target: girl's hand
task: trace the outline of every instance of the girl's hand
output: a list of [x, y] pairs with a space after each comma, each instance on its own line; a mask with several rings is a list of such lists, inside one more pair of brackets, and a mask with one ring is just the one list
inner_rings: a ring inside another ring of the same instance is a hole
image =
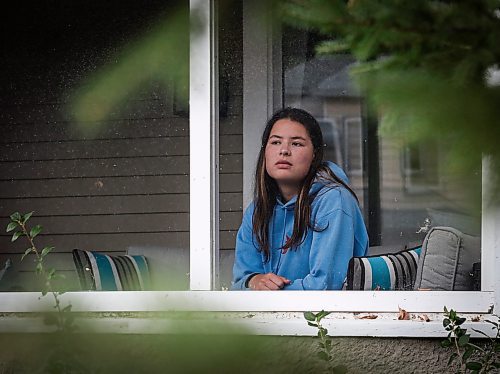
[[253, 290], [280, 290], [286, 285], [292, 282], [288, 279], [273, 273], [268, 273], [266, 274], [258, 274], [253, 276], [248, 283], [249, 287]]

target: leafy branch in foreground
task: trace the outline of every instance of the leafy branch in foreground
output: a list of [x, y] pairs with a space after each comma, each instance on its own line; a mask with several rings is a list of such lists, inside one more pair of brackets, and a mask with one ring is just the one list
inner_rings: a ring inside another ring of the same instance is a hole
[[[499, 116], [500, 84], [499, 76], [500, 58], [500, 2], [493, 0], [467, 0], [445, 1], [424, 0], [407, 2], [398, 0], [373, 1], [365, 0], [280, 0], [284, 21], [294, 26], [318, 31], [326, 40], [316, 47], [316, 52], [325, 54], [350, 53], [358, 60], [351, 70], [353, 76], [380, 117], [380, 135], [408, 144], [446, 139], [446, 144], [439, 149], [447, 159], [442, 171], [469, 181], [471, 175], [476, 175], [482, 155], [490, 155], [491, 183], [493, 188], [490, 199], [500, 204], [500, 148], [497, 143], [500, 136]], [[480, 211], [480, 202], [472, 194], [473, 207]], [[480, 186], [473, 184], [467, 191], [480, 191]]]
[[453, 351], [448, 362], [448, 366], [457, 361], [458, 370], [463, 370], [464, 372], [479, 373], [485, 373], [493, 371], [500, 368], [500, 317], [493, 315], [497, 318], [497, 322], [486, 320], [485, 322], [492, 324], [492, 329], [497, 331], [493, 337], [491, 337], [482, 331], [475, 329], [471, 329], [488, 339], [485, 344], [477, 345], [470, 342], [470, 334], [467, 334], [467, 329], [461, 327], [467, 318], [460, 317], [453, 309], [448, 310], [445, 306], [444, 311], [443, 327], [449, 332], [447, 338], [441, 342], [441, 346], [445, 348], [449, 348]]
[[73, 322], [73, 316], [70, 314], [72, 305], [68, 305], [64, 307], [61, 306], [60, 297], [64, 292], [55, 290], [53, 284], [53, 280], [65, 278], [63, 274], [58, 274], [54, 268], [48, 268], [45, 262], [46, 256], [55, 249], [49, 245], [45, 247], [40, 251], [36, 246], [34, 240], [42, 231], [42, 228], [39, 224], [29, 228], [27, 223], [34, 212], [27, 213], [23, 215], [18, 212], [14, 212], [10, 217], [11, 220], [6, 229], [7, 232], [13, 232], [11, 241], [13, 242], [19, 239], [20, 237], [25, 236], [29, 244], [29, 248], [27, 248], [21, 258], [21, 262], [28, 255], [35, 255], [35, 268], [36, 274], [42, 277], [43, 281], [42, 296], [44, 296], [48, 293], [52, 294], [55, 302], [54, 307], [58, 313], [51, 313], [46, 315], [45, 322], [50, 325], [55, 325], [58, 331], [70, 331], [74, 329]]
[[341, 365], [333, 366], [333, 350], [332, 339], [328, 335], [328, 330], [322, 326], [321, 321], [324, 317], [328, 316], [332, 312], [327, 312], [323, 310], [315, 314], [316, 313], [311, 312], [304, 312], [304, 318], [309, 322], [307, 322], [309, 326], [316, 327], [318, 331], [317, 335], [320, 340], [319, 343], [320, 350], [317, 354], [319, 358], [327, 363], [329, 370], [333, 373], [343, 373], [347, 372], [346, 366]]

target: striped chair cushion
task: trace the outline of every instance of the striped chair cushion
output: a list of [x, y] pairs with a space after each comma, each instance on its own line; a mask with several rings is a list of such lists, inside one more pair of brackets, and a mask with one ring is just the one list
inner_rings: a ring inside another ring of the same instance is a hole
[[421, 247], [411, 248], [396, 253], [373, 256], [355, 257], [351, 258], [348, 267], [346, 290], [412, 290], [415, 282], [419, 257], [421, 251]]
[[131, 256], [127, 255], [111, 256], [99, 252], [74, 249], [72, 253], [75, 266], [79, 277], [81, 288], [85, 290], [110, 291], [124, 291], [147, 290], [151, 288], [150, 275], [147, 261], [145, 257], [139, 255]]

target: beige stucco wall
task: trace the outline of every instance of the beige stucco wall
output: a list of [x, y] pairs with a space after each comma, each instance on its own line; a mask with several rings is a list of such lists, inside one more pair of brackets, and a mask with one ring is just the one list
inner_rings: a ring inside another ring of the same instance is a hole
[[[80, 333], [68, 337], [46, 334], [0, 334], [0, 373], [18, 373], [45, 372], [47, 367], [56, 362], [50, 355], [59, 352], [54, 357], [62, 357], [75, 368], [80, 365], [84, 372], [126, 372], [213, 373], [317, 373], [326, 372], [326, 368], [316, 356], [318, 339], [310, 337], [277, 337], [201, 335], [126, 335], [84, 334]], [[336, 362], [346, 365], [349, 373], [438, 373], [455, 372], [447, 367], [449, 353], [439, 346], [439, 340], [426, 339], [366, 338], [335, 338], [333, 342]]]

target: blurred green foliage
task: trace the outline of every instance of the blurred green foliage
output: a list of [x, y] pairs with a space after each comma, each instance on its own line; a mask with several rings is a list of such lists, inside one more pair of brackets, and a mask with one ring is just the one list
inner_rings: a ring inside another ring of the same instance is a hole
[[243, 373], [287, 373], [322, 372], [322, 365], [313, 357], [309, 358], [290, 349], [290, 345], [284, 344], [286, 337], [270, 337], [225, 333], [224, 329], [219, 328], [219, 334], [205, 334], [201, 331], [192, 331], [181, 334], [107, 334], [101, 333], [87, 334], [82, 332], [77, 334], [0, 334], [0, 343], [3, 347], [0, 353], [0, 373]]
[[447, 156], [447, 172], [466, 181], [477, 177], [481, 155], [489, 155], [492, 172], [490, 176], [494, 188], [492, 196], [498, 203], [500, 166], [500, 125], [500, 0], [414, 1], [389, 0], [286, 0], [281, 3], [284, 20], [293, 25], [318, 31], [329, 39], [317, 46], [317, 52], [327, 53], [351, 52], [359, 62], [351, 72], [380, 117], [380, 134], [413, 142], [423, 142], [433, 139], [442, 139]]
[[[72, 115], [82, 126], [83, 131], [91, 133], [97, 129], [93, 128], [119, 108], [127, 105], [126, 100], [133, 94], [155, 81], [170, 89], [174, 89], [179, 100], [187, 101], [189, 86], [189, 8], [185, 6], [179, 6], [175, 9], [161, 16], [156, 24], [151, 26], [149, 30], [135, 40], [129, 42], [121, 48], [119, 53], [106, 65], [102, 66], [82, 82], [78, 91], [74, 96], [69, 109]], [[200, 21], [195, 18], [192, 24], [200, 26]]]

